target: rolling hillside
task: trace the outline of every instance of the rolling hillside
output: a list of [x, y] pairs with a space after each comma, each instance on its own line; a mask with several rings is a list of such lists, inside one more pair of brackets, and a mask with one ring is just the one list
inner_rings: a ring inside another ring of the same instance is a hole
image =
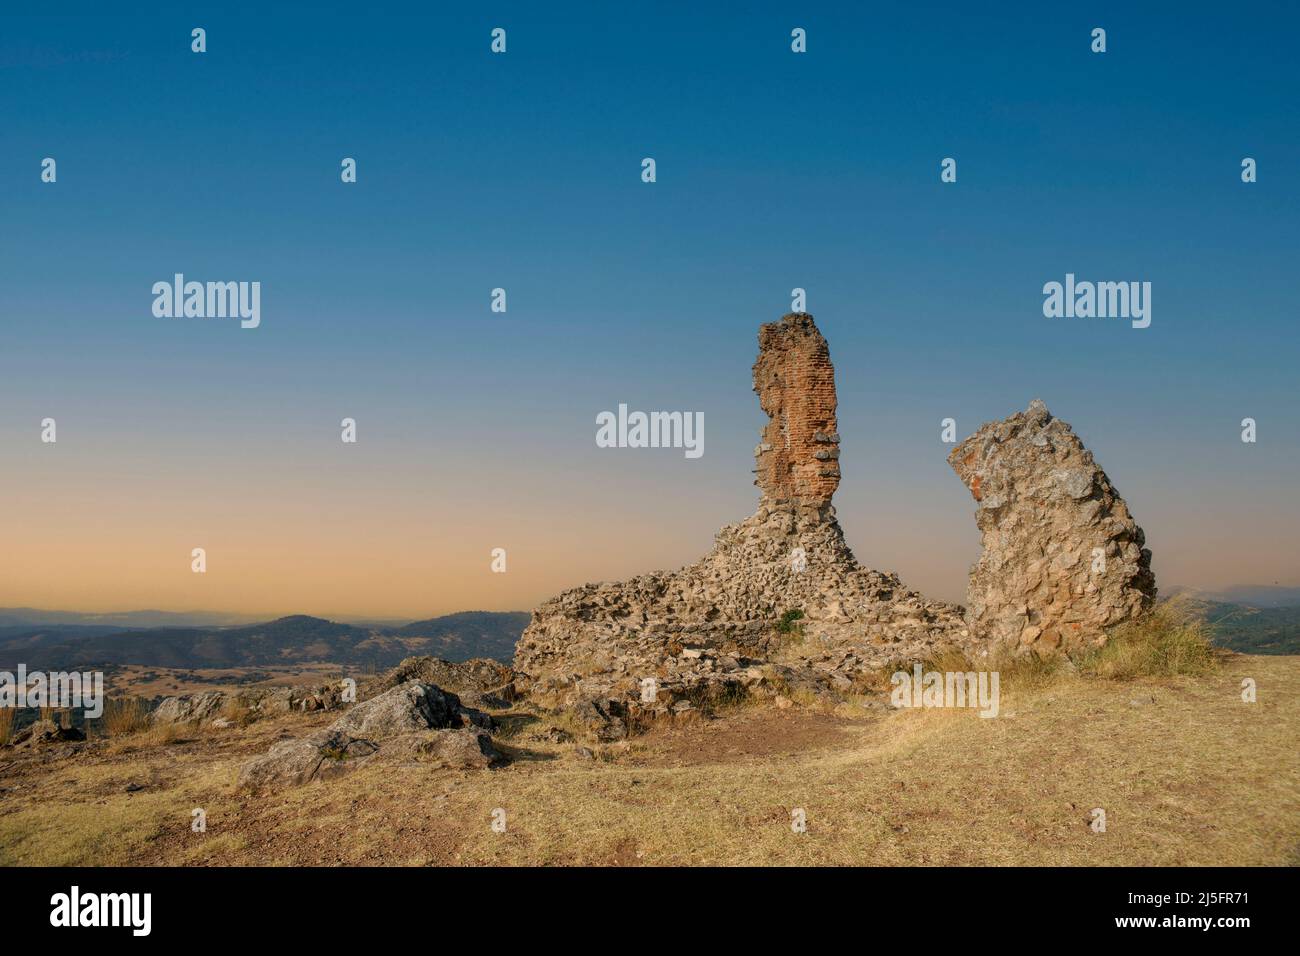
[[223, 668], [328, 662], [388, 667], [411, 655], [427, 654], [455, 661], [485, 656], [509, 662], [517, 639], [530, 618], [526, 612], [470, 612], [448, 615], [394, 627], [361, 627], [298, 614], [263, 623], [233, 627], [168, 627], [122, 630], [106, 626], [64, 625], [10, 625], [0, 629], [0, 669], [13, 669], [21, 661], [31, 670], [55, 670], [97, 665], [130, 664], [172, 668]]

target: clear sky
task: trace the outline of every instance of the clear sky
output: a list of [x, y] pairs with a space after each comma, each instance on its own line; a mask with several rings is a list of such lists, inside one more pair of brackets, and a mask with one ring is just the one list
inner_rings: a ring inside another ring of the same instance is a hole
[[[413, 617], [469, 608], [527, 609], [567, 586], [685, 564], [707, 551], [716, 529], [753, 511], [752, 453], [763, 419], [749, 383], [758, 326], [790, 310], [790, 289], [803, 286], [838, 370], [843, 479], [835, 503], [858, 557], [937, 597], [960, 601], [978, 546], [971, 499], [946, 464], [939, 420], [956, 418], [959, 438], [1040, 398], [1083, 437], [1145, 528], [1161, 585], [1300, 584], [1300, 406], [1296, 386], [1300, 137], [1295, 4], [975, 4], [747, 3], [709, 14], [697, 3], [306, 6], [282, 16], [251, 5], [161, 5], [109, 16], [97, 5], [60, 5], [58, 18], [6, 13], [0, 35], [0, 604], [90, 610], [207, 608], [241, 613]], [[1152, 282], [1152, 322], [1044, 318], [1042, 286], [1070, 272], [1082, 279]], [[261, 282], [261, 323], [153, 316], [151, 286], [180, 272], [190, 279]], [[705, 451], [596, 448], [595, 416], [618, 407], [703, 412]], [[208, 573], [190, 573], [191, 548], [207, 548]], [[357, 419], [358, 443], [340, 442], [341, 418]], [[507, 29], [507, 53], [490, 53], [491, 28]], [[340, 182], [342, 157], [357, 159], [358, 182]], [[942, 158], [957, 159], [958, 182], [940, 183]], [[191, 53], [191, 28], [207, 29], [207, 53]], [[492, 288], [507, 289], [507, 313], [489, 311]], [[1242, 158], [1257, 159], [1258, 183], [1241, 182]], [[507, 549], [507, 573], [490, 572], [493, 547]], [[1107, 52], [1090, 52], [1092, 28], [1107, 29]], [[793, 28], [807, 29], [807, 54], [790, 51]], [[42, 158], [57, 159], [57, 182], [41, 182]], [[40, 442], [44, 417], [57, 420], [57, 443]], [[1246, 416], [1258, 421], [1257, 443], [1239, 440]], [[656, 159], [657, 183], [641, 182], [642, 158]]]

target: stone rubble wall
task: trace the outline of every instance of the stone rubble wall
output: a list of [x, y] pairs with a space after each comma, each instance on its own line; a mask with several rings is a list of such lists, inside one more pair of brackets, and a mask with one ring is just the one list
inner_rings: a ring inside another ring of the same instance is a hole
[[[826, 342], [809, 314], [795, 313], [759, 329], [760, 354], [753, 368], [754, 388], [769, 419], [756, 453], [760, 503], [754, 516], [719, 531], [714, 548], [702, 560], [676, 571], [645, 574], [625, 582], [592, 584], [568, 590], [537, 608], [516, 649], [515, 665], [532, 697], [563, 705], [583, 700], [614, 701], [617, 712], [631, 699], [634, 709], [643, 680], [655, 678], [659, 710], [763, 683], [762, 668], [779, 650], [803, 658], [799, 666], [830, 686], [847, 689], [866, 672], [945, 644], [969, 639], [959, 607], [926, 599], [905, 587], [895, 575], [861, 568], [845, 541], [830, 501], [840, 479], [834, 372]], [[792, 652], [776, 628], [782, 614], [800, 611], [804, 645]]]
[[[810, 315], [797, 313], [761, 327], [753, 378], [761, 407], [770, 416], [755, 455], [760, 502], [754, 516], [720, 530], [710, 553], [685, 568], [641, 575], [624, 582], [589, 584], [568, 590], [537, 607], [517, 646], [511, 688], [544, 706], [577, 708], [604, 736], [615, 739], [638, 713], [674, 714], [716, 697], [783, 686], [847, 693], [886, 669], [954, 647], [978, 656], [1002, 639], [1044, 655], [1102, 640], [1106, 629], [1147, 609], [1156, 593], [1142, 534], [1110, 482], [1066, 424], [1052, 418], [1040, 401], [1003, 422], [986, 425], [954, 451], [949, 461], [975, 497], [985, 549], [970, 578], [970, 608], [932, 601], [905, 587], [895, 574], [862, 568], [848, 547], [831, 502], [840, 478], [834, 371], [826, 342]], [[778, 626], [789, 611], [803, 615], [792, 628]], [[1094, 556], [1105, 556], [1105, 573], [1094, 571]], [[655, 684], [652, 700], [642, 696], [647, 679]]]

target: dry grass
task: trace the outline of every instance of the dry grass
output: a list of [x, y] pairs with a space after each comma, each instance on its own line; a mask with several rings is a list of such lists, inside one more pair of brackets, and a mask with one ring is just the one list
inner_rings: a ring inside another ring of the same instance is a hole
[[117, 737], [140, 732], [149, 727], [150, 704], [145, 700], [138, 697], [110, 699], [106, 702], [99, 729], [104, 736]]
[[[232, 787], [240, 765], [284, 731], [302, 734], [329, 716], [286, 715], [234, 731], [133, 752], [127, 761], [108, 748], [65, 763], [0, 763], [12, 791], [0, 797], [0, 863], [315, 864], [741, 864], [1280, 865], [1296, 859], [1300, 841], [1300, 658], [1235, 656], [1204, 675], [1105, 680], [1064, 668], [1045, 683], [1035, 669], [1011, 673], [999, 718], [981, 719], [971, 710], [906, 709], [832, 721], [800, 711], [755, 704], [698, 726], [655, 729], [606, 761], [579, 760], [572, 745], [530, 742], [531, 724], [510, 740], [528, 752], [499, 771], [448, 771], [421, 764], [368, 764], [339, 779], [249, 799]], [[208, 833], [189, 832], [189, 810], [200, 805], [208, 811]], [[778, 741], [802, 734], [799, 749], [755, 749], [754, 740]], [[1087, 826], [1094, 806], [1107, 810], [1108, 832], [1095, 834]], [[1243, 703], [1239, 685], [1246, 676], [1258, 682], [1259, 703]], [[807, 812], [807, 833], [791, 831], [791, 811]], [[490, 828], [495, 808], [506, 810], [506, 833]], [[150, 783], [141, 793], [122, 792], [133, 778]], [[829, 728], [821, 739], [806, 738], [819, 725]]]
[[224, 774], [214, 767], [189, 766], [184, 780], [167, 789], [151, 787], [128, 795], [124, 791], [126, 783], [148, 776], [140, 766], [111, 762], [71, 765], [64, 763], [46, 771], [48, 782], [27, 781], [26, 799], [11, 802], [0, 819], [0, 865], [70, 866], [121, 865], [136, 859], [159, 836], [169, 831], [182, 832], [189, 830], [191, 808], [206, 806], [204, 801], [224, 783]]
[[56, 726], [66, 729], [72, 726], [72, 716], [70, 708], [62, 708], [50, 706], [43, 706], [38, 709], [39, 720], [44, 721], [52, 721]]
[[1170, 601], [1158, 605], [1141, 620], [1117, 628], [1104, 646], [1084, 656], [1078, 663], [1082, 672], [1093, 676], [1121, 680], [1130, 680], [1140, 677], [1202, 676], [1215, 670], [1219, 656], [1212, 644], [1210, 626], [1184, 603]]
[[151, 750], [171, 745], [185, 737], [184, 727], [170, 723], [155, 723], [147, 720], [143, 727], [132, 733], [111, 737], [108, 744], [110, 753], [118, 755]]
[[[1018, 653], [1016, 648], [1004, 646], [972, 654], [953, 648], [941, 650], [922, 663], [925, 670], [943, 672], [998, 671], [1002, 694], [1036, 692], [1083, 677], [1126, 682], [1141, 678], [1201, 677], [1214, 673], [1221, 655], [1212, 644], [1210, 627], [1184, 603], [1172, 601], [1159, 604], [1140, 619], [1112, 630], [1105, 645], [1070, 657], [1041, 658], [1031, 653]], [[871, 685], [876, 691], [888, 688], [888, 673], [882, 672]]]
[[243, 728], [254, 722], [258, 715], [252, 708], [247, 699], [237, 696], [227, 696], [222, 705], [220, 716], [230, 721], [237, 726]]
[[[649, 767], [623, 762], [594, 771], [574, 764], [489, 775], [464, 782], [448, 794], [447, 813], [464, 827], [458, 850], [461, 863], [852, 864], [1026, 865], [1281, 864], [1291, 858], [1300, 839], [1300, 796], [1295, 749], [1286, 739], [1297, 727], [1298, 661], [1249, 659], [1239, 664], [1273, 689], [1268, 706], [1243, 704], [1236, 679], [1139, 681], [1145, 697], [1134, 706], [1134, 687], [1062, 675], [1048, 688], [1020, 683], [1015, 707], [1001, 719], [983, 720], [970, 711], [907, 710], [850, 726], [847, 745], [813, 753], [683, 767]], [[506, 834], [491, 832], [487, 815], [495, 805], [506, 809], [511, 823]], [[1096, 835], [1086, 825], [1093, 807], [1107, 809], [1109, 832]], [[808, 833], [791, 832], [791, 810], [807, 811]], [[726, 733], [715, 725], [702, 732]]]

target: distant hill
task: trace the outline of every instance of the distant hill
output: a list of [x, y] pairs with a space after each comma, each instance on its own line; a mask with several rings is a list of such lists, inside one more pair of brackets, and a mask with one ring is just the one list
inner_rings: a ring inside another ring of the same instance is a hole
[[[1211, 626], [1214, 643], [1218, 646], [1243, 653], [1279, 655], [1300, 653], [1300, 589], [1274, 586], [1240, 586], [1217, 592], [1174, 586], [1162, 590], [1162, 596], [1206, 621]], [[1226, 599], [1229, 594], [1242, 596], [1234, 600]]]
[[429, 649], [420, 651], [455, 662], [476, 657], [487, 657], [506, 662], [513, 660], [515, 644], [532, 616], [527, 612], [471, 612], [457, 613], [411, 623], [400, 627], [383, 629], [385, 636], [402, 640], [426, 642]]
[[[44, 620], [23, 620], [21, 615], [30, 609], [0, 609], [0, 670], [12, 671], [20, 661], [31, 670], [53, 670], [127, 664], [192, 670], [293, 665], [322, 662], [387, 668], [409, 656], [427, 654], [456, 662], [482, 656], [510, 663], [517, 640], [531, 618], [527, 612], [463, 612], [402, 624], [344, 624], [302, 614], [240, 626], [192, 626], [126, 627], [112, 621], [140, 616], [168, 615], [173, 612], [137, 612], [99, 615], [41, 611], [30, 612]], [[1300, 601], [1287, 606], [1273, 606], [1271, 602], [1286, 600], [1295, 589], [1263, 587], [1231, 589], [1265, 599], [1257, 602], [1215, 600], [1203, 593], [1173, 588], [1179, 598], [1211, 622], [1217, 645], [1239, 652], [1257, 654], [1300, 654]]]
[[1212, 625], [1215, 645], [1243, 653], [1281, 655], [1288, 654], [1300, 654], [1300, 606], [1276, 607], [1261, 607], [1225, 602], [1206, 602], [1204, 610], [1205, 619]]
[[1254, 586], [1240, 585], [1210, 595], [1219, 602], [1247, 605], [1259, 608], [1279, 608], [1300, 606], [1300, 587], [1258, 585]]
[[0, 627], [0, 669], [13, 670], [20, 661], [32, 670], [53, 670], [103, 665], [137, 665], [191, 669], [289, 665], [323, 662], [390, 667], [409, 655], [427, 654], [455, 661], [484, 656], [508, 662], [513, 656], [515, 643], [531, 616], [525, 612], [475, 612], [458, 613], [393, 627], [347, 625], [301, 614], [256, 624], [231, 627], [166, 627], [123, 629], [109, 626], [8, 624]]
[[0, 628], [22, 626], [48, 625], [53, 626], [74, 625], [108, 627], [126, 630], [162, 627], [206, 627], [229, 626], [252, 623], [257, 618], [247, 615], [236, 615], [223, 612], [209, 611], [180, 612], [153, 610], [93, 613], [70, 611], [56, 611], [24, 607], [2, 607], [0, 611]]

